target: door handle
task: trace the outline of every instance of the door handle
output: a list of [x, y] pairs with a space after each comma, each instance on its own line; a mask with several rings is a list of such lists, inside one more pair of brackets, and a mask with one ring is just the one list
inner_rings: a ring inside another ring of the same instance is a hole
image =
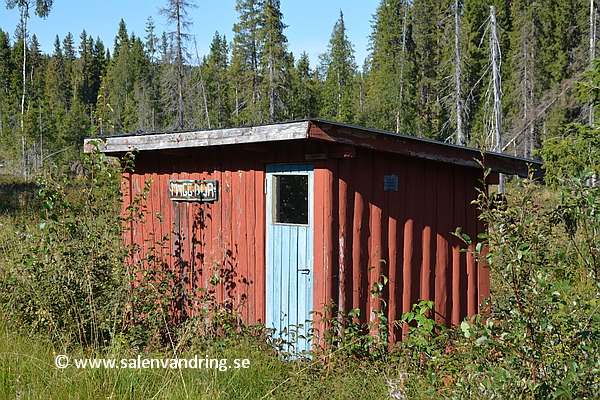
[[298, 269], [298, 273], [299, 272], [306, 274], [310, 273], [310, 269], [308, 268], [304, 269]]

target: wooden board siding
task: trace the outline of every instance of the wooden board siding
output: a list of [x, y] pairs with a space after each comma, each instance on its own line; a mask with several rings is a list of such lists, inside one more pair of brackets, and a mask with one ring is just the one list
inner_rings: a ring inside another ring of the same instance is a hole
[[[374, 309], [381, 309], [381, 302], [371, 296], [373, 285], [383, 273], [390, 279], [382, 294], [389, 321], [397, 320], [419, 300], [435, 300], [435, 320], [446, 325], [457, 325], [466, 316], [480, 312], [479, 305], [481, 300], [489, 295], [489, 272], [477, 265], [472, 255], [459, 251], [466, 246], [452, 234], [458, 226], [474, 239], [484, 228], [477, 216], [477, 210], [472, 203], [483, 171], [359, 149], [355, 158], [335, 160], [333, 166], [325, 162], [315, 166], [315, 180], [319, 174], [333, 181], [332, 193], [337, 193], [338, 201], [325, 202], [324, 207], [330, 205], [338, 221], [323, 219], [315, 221], [317, 231], [333, 230], [339, 234], [331, 240], [334, 248], [326, 252], [336, 254], [331, 265], [319, 265], [315, 267], [323, 271], [338, 271], [337, 276], [323, 275], [323, 285], [332, 279], [339, 289], [338, 295], [332, 298], [324, 289], [315, 291], [315, 307], [322, 312], [323, 305], [334, 301], [344, 313], [356, 308], [360, 309], [362, 323], [368, 324], [375, 321]], [[398, 175], [398, 192], [383, 190], [383, 175]], [[391, 325], [393, 335], [391, 341], [399, 339], [401, 333], [398, 328]], [[326, 256], [317, 261], [326, 264]]]
[[[252, 163], [238, 154], [223, 160], [219, 151], [208, 151], [189, 151], [176, 156], [167, 154], [145, 153], [137, 155], [135, 172], [130, 174], [132, 197], [141, 192], [146, 180], [151, 180], [151, 187], [146, 203], [148, 210], [147, 222], [135, 227], [131, 240], [143, 245], [147, 251], [149, 244], [145, 243], [166, 235], [170, 236], [167, 256], [170, 261], [170, 266], [183, 280], [185, 294], [183, 316], [194, 316], [203, 305], [198, 294], [211, 289], [211, 277], [219, 276], [221, 282], [215, 287], [215, 295], [218, 302], [239, 310], [244, 321], [264, 321], [264, 306], [255, 292], [264, 292], [264, 275], [256, 275], [256, 263], [262, 263], [260, 268], [264, 268], [264, 249], [262, 240], [255, 240], [256, 236], [264, 237], [264, 196], [255, 196], [256, 190], [263, 191], [264, 174], [262, 164], [257, 170]], [[213, 203], [177, 202], [169, 200], [168, 183], [170, 179], [214, 179], [219, 181], [219, 200]], [[162, 215], [162, 221], [157, 217], [157, 213]]]
[[[262, 147], [249, 147], [243, 144], [202, 148], [180, 149], [176, 152], [144, 151], [137, 155], [135, 172], [124, 176], [130, 183], [124, 198], [126, 204], [143, 189], [145, 180], [153, 181], [147, 200], [148, 214], [147, 223], [137, 225], [123, 237], [126, 243], [136, 242], [148, 249], [150, 245], [144, 241], [170, 236], [168, 258], [171, 267], [184, 279], [186, 296], [181, 316], [195, 315], [203, 305], [198, 296], [203, 289], [211, 289], [211, 277], [216, 274], [221, 279], [214, 291], [218, 301], [235, 309], [246, 323], [265, 322], [265, 168], [268, 163], [310, 163], [314, 165], [314, 310], [323, 312], [327, 304], [335, 303], [345, 313], [357, 307], [361, 312], [361, 322], [367, 324], [376, 320], [372, 310], [382, 309], [382, 303], [370, 295], [373, 285], [384, 274], [390, 279], [382, 294], [390, 322], [398, 319], [421, 299], [436, 301], [435, 319], [449, 325], [458, 324], [465, 315], [478, 313], [481, 298], [489, 295], [489, 273], [476, 264], [472, 256], [458, 251], [464, 246], [451, 234], [458, 225], [473, 238], [484, 229], [472, 202], [482, 173], [479, 169], [360, 148], [353, 149], [325, 141], [295, 140], [267, 144]], [[173, 202], [168, 197], [169, 179], [209, 179], [219, 181], [219, 199], [213, 203]], [[383, 191], [383, 175], [398, 175], [398, 191]], [[323, 154], [326, 158], [307, 161], [307, 155]], [[400, 339], [401, 332], [394, 326], [392, 340]]]

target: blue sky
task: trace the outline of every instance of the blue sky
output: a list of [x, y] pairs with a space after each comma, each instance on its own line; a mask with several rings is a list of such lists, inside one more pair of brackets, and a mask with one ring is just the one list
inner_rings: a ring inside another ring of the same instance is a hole
[[[170, 30], [158, 10], [166, 5], [166, 0], [116, 0], [93, 1], [71, 0], [55, 0], [53, 8], [48, 18], [43, 20], [33, 14], [29, 21], [29, 29], [32, 34], [36, 34], [44, 53], [52, 53], [55, 36], [59, 34], [61, 42], [68, 32], [72, 33], [78, 46], [80, 33], [84, 30], [95, 39], [99, 36], [107, 48], [111, 49], [120, 19], [124, 19], [129, 33], [144, 37], [146, 21], [149, 15], [154, 18], [157, 34]], [[313, 68], [318, 61], [318, 55], [325, 52], [334, 25], [342, 9], [349, 39], [354, 45], [357, 64], [360, 68], [367, 54], [368, 36], [371, 32], [371, 21], [379, 0], [281, 0], [281, 6], [285, 22], [288, 26], [284, 32], [288, 38], [289, 48], [297, 59], [303, 51], [308, 52]], [[207, 54], [215, 31], [226, 35], [229, 42], [233, 37], [232, 27], [239, 17], [235, 9], [236, 0], [195, 0], [198, 8], [190, 12], [193, 23], [191, 31], [196, 39], [200, 56]], [[19, 18], [18, 9], [7, 10], [1, 0], [0, 17], [0, 29], [8, 33], [13, 37]]]

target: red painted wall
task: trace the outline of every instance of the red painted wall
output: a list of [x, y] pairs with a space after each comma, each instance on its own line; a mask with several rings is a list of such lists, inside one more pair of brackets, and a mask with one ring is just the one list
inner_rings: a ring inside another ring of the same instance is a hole
[[[466, 316], [480, 312], [479, 304], [482, 298], [489, 296], [489, 271], [477, 265], [472, 254], [458, 251], [466, 246], [451, 234], [458, 226], [473, 239], [485, 229], [478, 220], [476, 207], [470, 203], [476, 198], [482, 171], [359, 149], [355, 158], [325, 161], [315, 165], [316, 193], [322, 193], [316, 198], [315, 267], [322, 279], [316, 277], [315, 304], [319, 305], [333, 301], [346, 313], [352, 309], [360, 308], [362, 322], [369, 323], [376, 320], [372, 310], [381, 308], [381, 302], [370, 294], [374, 284], [384, 274], [390, 281], [381, 294], [387, 305], [387, 314], [389, 321], [397, 320], [419, 300], [435, 300], [435, 320], [447, 325], [456, 325]], [[399, 191], [384, 191], [384, 175], [397, 175]], [[400, 332], [394, 328], [394, 335], [398, 336]]]
[[[266, 145], [217, 147], [168, 152], [144, 152], [137, 155], [135, 173], [125, 174], [124, 207], [142, 190], [145, 181], [151, 180], [151, 190], [147, 199], [148, 217], [144, 224], [137, 224], [125, 232], [124, 243], [136, 242], [148, 249], [147, 242], [169, 235], [169, 265], [184, 278], [188, 302], [186, 315], [194, 315], [198, 289], [210, 287], [211, 275], [218, 274], [221, 278], [216, 291], [218, 300], [240, 311], [241, 318], [248, 323], [264, 322], [265, 310], [265, 164], [305, 162], [305, 154], [323, 154], [331, 156], [314, 162], [315, 206], [314, 258], [315, 310], [323, 311], [323, 304], [337, 303], [343, 312], [360, 307], [362, 322], [371, 322], [380, 303], [369, 293], [382, 273], [390, 279], [383, 291], [389, 320], [396, 320], [418, 300], [434, 300], [436, 304], [436, 320], [449, 325], [458, 324], [464, 316], [478, 313], [480, 298], [489, 295], [489, 275], [487, 269], [478, 267], [471, 255], [457, 251], [464, 246], [450, 234], [459, 226], [474, 239], [483, 228], [471, 201], [476, 198], [476, 188], [483, 171], [356, 148], [355, 157], [345, 158], [336, 145], [313, 141], [297, 141]], [[169, 200], [168, 185], [170, 179], [213, 179], [219, 181], [219, 200], [213, 203], [174, 202]], [[383, 175], [398, 175], [399, 190], [395, 192], [383, 191]]]

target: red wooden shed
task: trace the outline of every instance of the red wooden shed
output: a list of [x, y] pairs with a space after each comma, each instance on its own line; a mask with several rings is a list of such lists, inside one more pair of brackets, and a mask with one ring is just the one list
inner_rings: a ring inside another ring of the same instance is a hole
[[[436, 320], [447, 325], [456, 325], [466, 316], [478, 313], [481, 299], [489, 295], [489, 270], [478, 265], [472, 255], [459, 251], [464, 245], [451, 234], [458, 226], [473, 239], [484, 230], [473, 203], [483, 176], [480, 151], [399, 134], [313, 119], [252, 127], [179, 132], [131, 134], [103, 138], [99, 151], [118, 157], [136, 149], [135, 172], [126, 173], [125, 207], [151, 178], [151, 187], [147, 200], [151, 218], [125, 232], [125, 242], [141, 244], [151, 237], [171, 236], [169, 262], [186, 283], [188, 304], [192, 304], [198, 289], [208, 287], [211, 276], [219, 273], [218, 299], [236, 307], [247, 324], [263, 323], [279, 332], [295, 326], [307, 327], [304, 322], [313, 318], [311, 311], [323, 311], [325, 305], [334, 303], [342, 312], [359, 309], [362, 323], [372, 322], [382, 303], [370, 293], [383, 274], [390, 279], [381, 292], [389, 321], [396, 321], [419, 300], [434, 300]], [[529, 164], [540, 170], [539, 162], [486, 152], [483, 162], [495, 180], [499, 173], [527, 176]], [[301, 349], [311, 345], [306, 341], [297, 344]], [[183, 311], [192, 316], [196, 310], [192, 308]], [[393, 329], [392, 342], [399, 333]], [[88, 138], [86, 151], [92, 147]]]

